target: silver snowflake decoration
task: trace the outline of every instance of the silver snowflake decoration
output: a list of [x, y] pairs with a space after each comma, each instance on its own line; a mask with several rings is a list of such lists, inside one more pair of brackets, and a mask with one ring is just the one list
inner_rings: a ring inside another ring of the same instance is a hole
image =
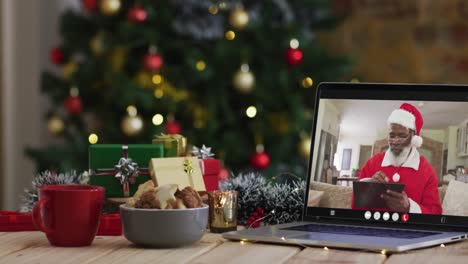
[[35, 175], [32, 181], [32, 186], [31, 190], [25, 189], [25, 194], [21, 197], [21, 201], [20, 212], [31, 212], [34, 205], [38, 200], [37, 188], [42, 185], [65, 184], [87, 184], [89, 179], [88, 172], [84, 172], [80, 174], [73, 170], [72, 171], [63, 173], [58, 173], [50, 171], [46, 171], [39, 173]]

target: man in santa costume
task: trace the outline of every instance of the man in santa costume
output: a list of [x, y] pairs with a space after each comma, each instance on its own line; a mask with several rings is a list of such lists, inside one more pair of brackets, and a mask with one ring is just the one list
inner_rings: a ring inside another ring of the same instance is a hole
[[[404, 192], [400, 193], [388, 190], [381, 196], [384, 200], [388, 208], [385, 209], [398, 212], [421, 213], [426, 214], [442, 214], [442, 210], [439, 197], [438, 188], [438, 180], [436, 172], [430, 164], [424, 157], [420, 155], [417, 149], [422, 145], [422, 139], [420, 133], [423, 123], [423, 119], [421, 114], [416, 107], [407, 103], [403, 103], [400, 108], [393, 111], [390, 115], [387, 121], [389, 129], [388, 138], [389, 149], [370, 158], [362, 168], [358, 180], [363, 181], [369, 181], [387, 183], [398, 183], [405, 184]], [[352, 208], [359, 209], [371, 209], [369, 208], [354, 208], [354, 198], [352, 204]]]

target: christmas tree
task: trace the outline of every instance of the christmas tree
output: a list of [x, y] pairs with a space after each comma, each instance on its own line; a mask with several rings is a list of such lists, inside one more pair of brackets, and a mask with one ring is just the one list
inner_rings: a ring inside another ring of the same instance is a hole
[[51, 99], [53, 107], [47, 112], [48, 131], [57, 138], [54, 143], [39, 149], [28, 149], [26, 153], [38, 163], [38, 170], [85, 170], [88, 165], [88, 145], [98, 143], [150, 143], [154, 135], [162, 133], [181, 134], [188, 138], [189, 144], [200, 147], [204, 144], [211, 147], [227, 168], [236, 172], [251, 168], [261, 170], [266, 174], [287, 171], [305, 176], [310, 140], [310, 132], [313, 116], [314, 88], [320, 81], [339, 81], [348, 68], [347, 58], [329, 55], [319, 43], [318, 33], [333, 28], [337, 21], [329, 1], [323, 0], [244, 0], [175, 0], [165, 1], [143, 0], [81, 0], [82, 11], [67, 11], [61, 16], [60, 25], [61, 42], [51, 49], [51, 59], [62, 73], [43, 72], [41, 88]]

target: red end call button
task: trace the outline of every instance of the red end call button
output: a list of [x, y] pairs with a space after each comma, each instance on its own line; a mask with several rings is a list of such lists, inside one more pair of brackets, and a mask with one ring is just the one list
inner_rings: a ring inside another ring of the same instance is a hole
[[409, 219], [409, 215], [406, 213], [402, 215], [401, 218], [403, 222], [407, 222]]

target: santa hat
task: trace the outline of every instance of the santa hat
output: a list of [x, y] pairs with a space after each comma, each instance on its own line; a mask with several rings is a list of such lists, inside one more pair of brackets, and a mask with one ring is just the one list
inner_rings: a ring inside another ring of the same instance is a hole
[[403, 103], [400, 108], [393, 111], [390, 115], [387, 121], [388, 125], [392, 124], [398, 124], [415, 131], [415, 135], [411, 138], [411, 145], [415, 147], [421, 147], [423, 142], [422, 136], [421, 138], [420, 133], [423, 123], [423, 119], [421, 114], [417, 108], [412, 105], [407, 103]]

